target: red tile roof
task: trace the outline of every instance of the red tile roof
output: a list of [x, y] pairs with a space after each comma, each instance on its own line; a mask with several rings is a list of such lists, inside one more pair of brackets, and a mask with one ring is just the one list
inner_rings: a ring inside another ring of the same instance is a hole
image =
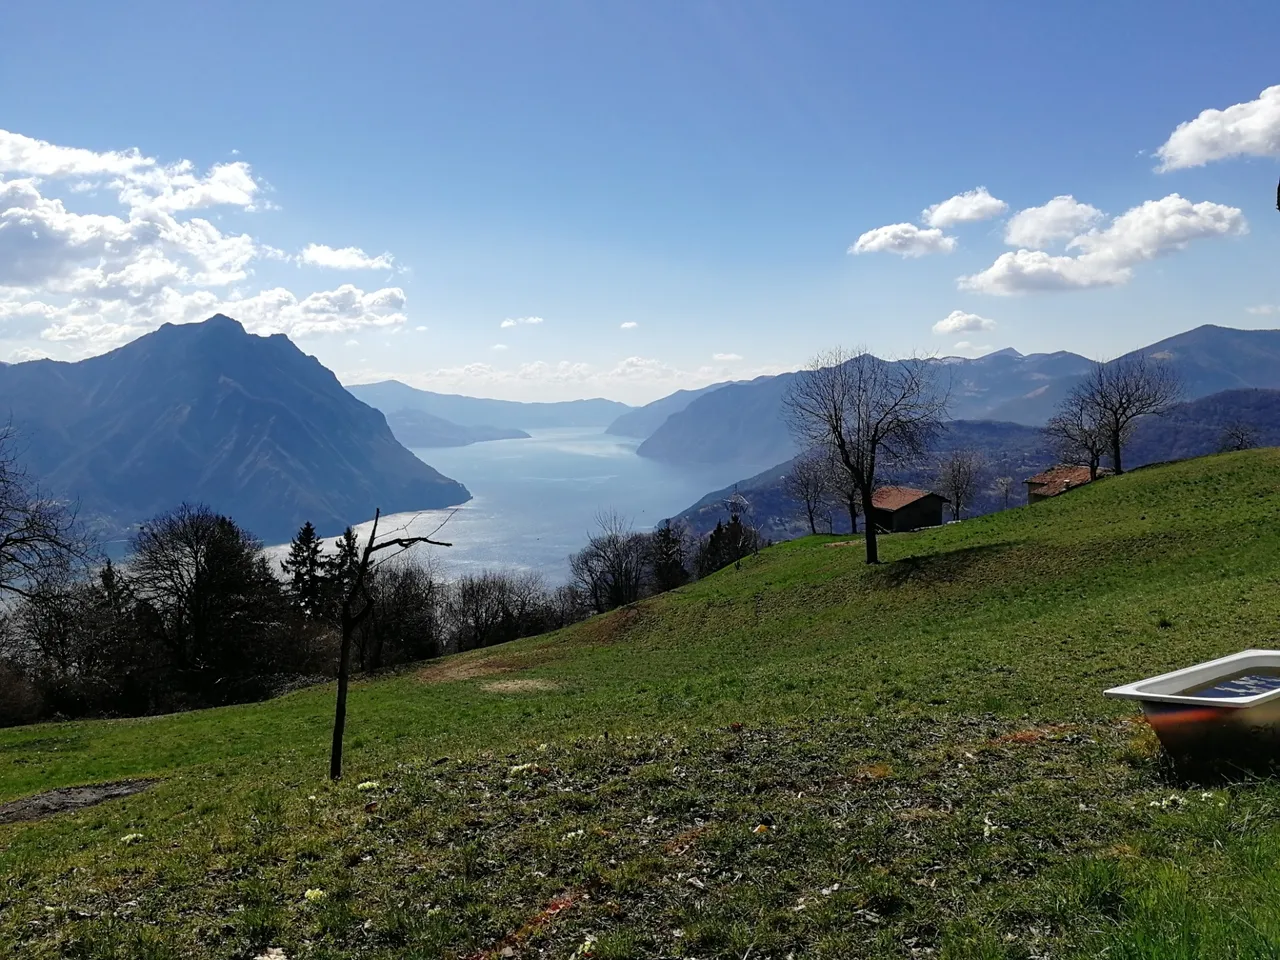
[[1090, 469], [1085, 466], [1058, 465], [1028, 479], [1024, 482], [1032, 487], [1035, 494], [1043, 496], [1055, 496], [1067, 490], [1090, 482]]
[[877, 509], [893, 512], [903, 508], [927, 496], [938, 496], [928, 491], [908, 487], [888, 486], [876, 490], [873, 496], [873, 506]]

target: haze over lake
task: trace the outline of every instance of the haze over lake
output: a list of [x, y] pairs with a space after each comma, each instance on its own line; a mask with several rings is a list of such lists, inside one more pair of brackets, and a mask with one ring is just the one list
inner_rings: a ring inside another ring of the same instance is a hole
[[459, 508], [398, 515], [384, 520], [384, 533], [403, 526], [410, 535], [427, 534], [454, 513], [437, 537], [453, 544], [450, 549], [430, 548], [447, 575], [489, 569], [537, 569], [553, 584], [568, 579], [568, 555], [579, 549], [596, 526], [595, 517], [603, 510], [615, 509], [640, 530], [647, 530], [704, 496], [751, 473], [740, 465], [679, 469], [636, 456], [639, 440], [605, 435], [599, 428], [538, 430], [530, 438], [479, 443], [461, 447], [413, 451], [437, 470], [467, 486], [474, 498]]

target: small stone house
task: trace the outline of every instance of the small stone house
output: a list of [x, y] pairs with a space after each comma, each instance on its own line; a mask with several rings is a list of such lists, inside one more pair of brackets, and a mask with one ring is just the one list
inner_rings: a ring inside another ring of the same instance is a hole
[[[1091, 482], [1090, 471], [1087, 466], [1065, 465], [1057, 465], [1024, 481], [1027, 487], [1028, 503], [1035, 503], [1062, 494], [1068, 490]], [[1109, 470], [1099, 469], [1099, 476], [1109, 474]]]
[[943, 507], [951, 501], [936, 493], [908, 487], [888, 486], [876, 490], [873, 496], [873, 515], [871, 519], [879, 529], [891, 532], [900, 532], [943, 524]]

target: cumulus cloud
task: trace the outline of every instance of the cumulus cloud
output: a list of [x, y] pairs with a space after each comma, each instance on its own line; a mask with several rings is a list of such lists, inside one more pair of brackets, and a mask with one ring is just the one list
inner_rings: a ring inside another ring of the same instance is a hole
[[501, 343], [495, 343], [491, 348], [492, 350], [497, 351], [504, 351], [508, 349], [508, 345]]
[[538, 325], [544, 322], [543, 317], [532, 316], [527, 317], [515, 318], [507, 318], [500, 323], [500, 328], [507, 329], [525, 325]]
[[[187, 160], [164, 164], [135, 150], [101, 152], [61, 146], [0, 129], [0, 338], [79, 343], [81, 353], [110, 348], [166, 322], [193, 322], [219, 311], [235, 317], [253, 331], [301, 336], [352, 331], [366, 327], [397, 327], [404, 322], [405, 293], [398, 286], [369, 291], [347, 284], [335, 289], [298, 293], [278, 286], [252, 293], [255, 264], [291, 259], [282, 251], [245, 233], [227, 231], [193, 211], [208, 207], [260, 209], [262, 186], [245, 163], [217, 164], [202, 174]], [[357, 248], [334, 248], [311, 243], [300, 259], [317, 265], [371, 268], [392, 266], [390, 254], [370, 258]], [[103, 212], [100, 200], [93, 212], [80, 212], [86, 193], [101, 184], [114, 191], [119, 210]]]
[[1185, 248], [1193, 240], [1247, 233], [1248, 225], [1240, 209], [1206, 201], [1194, 204], [1175, 193], [1160, 200], [1147, 201], [1115, 218], [1104, 230], [1094, 228], [1071, 239], [1066, 248], [1081, 251], [1078, 255], [1052, 255], [1044, 251], [1023, 249], [1002, 254], [989, 268], [974, 275], [959, 278], [960, 289], [998, 295], [1011, 295], [1029, 292], [1077, 289], [1125, 284], [1131, 279], [1134, 266]]
[[1156, 153], [1160, 163], [1157, 169], [1162, 172], [1205, 165], [1209, 162], [1241, 156], [1261, 156], [1280, 157], [1280, 84], [1264, 89], [1257, 99], [1232, 105], [1224, 109], [1205, 109], [1194, 119], [1180, 124]]
[[945, 228], [961, 223], [980, 221], [1002, 215], [1008, 208], [1008, 204], [992, 196], [984, 185], [958, 195], [924, 209], [921, 216], [922, 221], [930, 227]]
[[1072, 195], [1060, 195], [1040, 206], [1023, 209], [1008, 220], [1005, 232], [1005, 242], [1014, 246], [1029, 248], [1040, 248], [1048, 246], [1055, 242], [1072, 238], [1096, 224], [1104, 215], [1102, 211], [1088, 204], [1079, 202]]
[[953, 310], [949, 315], [933, 325], [933, 333], [940, 335], [953, 335], [957, 333], [988, 331], [996, 328], [996, 321], [959, 310]]
[[910, 223], [900, 223], [879, 227], [863, 233], [852, 246], [848, 248], [848, 253], [859, 254], [882, 252], [894, 253], [904, 257], [918, 257], [933, 253], [949, 253], [957, 247], [955, 238], [947, 236], [938, 228], [924, 229]]
[[367, 292], [347, 283], [333, 290], [315, 292], [300, 298], [288, 289], [276, 287], [248, 297], [224, 298], [211, 291], [196, 291], [184, 294], [168, 288], [139, 304], [80, 297], [48, 314], [41, 338], [54, 342], [78, 342], [88, 346], [111, 348], [165, 322], [189, 324], [221, 312], [238, 320], [251, 332], [264, 335], [281, 333], [298, 339], [320, 334], [350, 333], [362, 329], [396, 327], [404, 322], [405, 293], [397, 287]]
[[739, 361], [743, 359], [741, 355], [734, 353], [716, 353], [712, 355], [712, 359], [718, 361]]
[[20, 363], [49, 358], [48, 354], [38, 349], [30, 348], [19, 348], [9, 352], [9, 363]]
[[638, 323], [634, 321], [627, 321], [620, 324], [620, 329], [625, 330], [629, 330], [634, 329], [638, 327]]
[[1273, 315], [1280, 314], [1280, 305], [1270, 304], [1264, 304], [1247, 307], [1245, 308], [1248, 313], [1255, 315]]
[[311, 243], [301, 252], [300, 259], [302, 263], [322, 267], [347, 270], [370, 269], [390, 269], [393, 265], [393, 258], [388, 252], [371, 258], [361, 249], [356, 247], [334, 248], [326, 245]]
[[214, 165], [202, 176], [188, 159], [165, 165], [137, 150], [97, 152], [82, 148], [60, 146], [5, 130], [0, 130], [0, 174], [12, 173], [52, 179], [66, 179], [78, 184], [105, 177], [108, 185], [117, 192], [121, 204], [134, 209], [145, 209], [172, 213], [219, 205], [234, 205], [249, 210], [256, 209], [262, 186], [254, 177], [248, 164], [241, 161]]

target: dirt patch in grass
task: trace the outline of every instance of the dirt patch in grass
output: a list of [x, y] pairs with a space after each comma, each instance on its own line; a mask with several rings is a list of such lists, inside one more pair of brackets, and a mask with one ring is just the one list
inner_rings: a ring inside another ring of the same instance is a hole
[[418, 678], [427, 683], [441, 683], [480, 678], [511, 672], [514, 667], [495, 658], [459, 660], [455, 658], [447, 658], [442, 661], [429, 665], [418, 672]]
[[864, 541], [860, 539], [855, 540], [848, 540], [831, 542], [824, 545], [828, 548], [850, 547], [851, 546], [862, 545]]
[[152, 779], [133, 779], [100, 784], [56, 789], [0, 805], [0, 824], [4, 824], [39, 820], [64, 812], [96, 805], [105, 801], [135, 794], [148, 789], [159, 781]]
[[1070, 724], [1049, 724], [1041, 726], [1023, 729], [1002, 735], [989, 741], [989, 745], [1018, 744], [1025, 744], [1034, 743], [1042, 740], [1060, 738], [1073, 732], [1076, 728]]
[[542, 692], [551, 691], [559, 689], [559, 684], [549, 680], [534, 678], [517, 678], [508, 680], [498, 681], [484, 685], [482, 689], [487, 692], [501, 694], [512, 694]]
[[489, 655], [476, 657], [453, 655], [434, 661], [417, 672], [418, 679], [426, 683], [442, 683], [491, 677], [517, 672], [543, 664], [558, 657], [555, 652], [545, 647], [537, 647], [528, 650], [496, 652]]

